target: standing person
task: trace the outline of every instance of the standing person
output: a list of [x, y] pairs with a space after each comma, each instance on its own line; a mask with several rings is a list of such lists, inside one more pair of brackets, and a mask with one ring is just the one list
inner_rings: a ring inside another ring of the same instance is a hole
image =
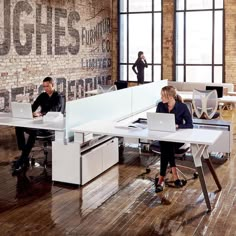
[[[187, 128], [193, 128], [193, 124], [191, 115], [187, 105], [183, 103], [182, 98], [176, 93], [176, 89], [172, 86], [164, 86], [161, 91], [161, 97], [162, 101], [157, 105], [156, 112], [165, 113], [171, 113], [175, 114], [175, 118], [176, 128], [182, 129]], [[183, 182], [179, 179], [176, 167], [175, 160], [175, 151], [183, 145], [183, 143], [177, 143], [164, 141], [160, 141], [161, 160], [160, 167], [160, 175], [156, 187], [156, 192], [160, 192], [163, 191], [163, 186], [167, 168], [169, 163], [171, 170], [173, 176], [175, 187], [183, 187]]]
[[[33, 116], [37, 117], [45, 115], [47, 112], [52, 111], [61, 111], [62, 107], [62, 99], [61, 95], [57, 92], [55, 91], [54, 86], [54, 82], [52, 78], [50, 77], [46, 77], [43, 81], [43, 87], [45, 91], [39, 95], [32, 105], [32, 108]], [[13, 176], [18, 174], [23, 168], [23, 167], [27, 167], [29, 163], [29, 157], [28, 157], [35, 142], [36, 136], [40, 133], [50, 133], [50, 131], [46, 130], [41, 130], [29, 128], [21, 127], [16, 127], [15, 129], [16, 133], [18, 148], [22, 151], [21, 155], [18, 160], [14, 163], [12, 170], [12, 174]], [[29, 136], [26, 142], [24, 133], [25, 134], [26, 132]], [[40, 106], [40, 112], [36, 112], [36, 111]]]
[[[136, 61], [133, 65], [132, 68], [135, 73], [137, 76], [138, 84], [143, 84], [144, 82], [144, 70], [145, 66], [147, 68], [148, 66], [143, 52], [141, 51], [138, 52], [138, 57]], [[137, 66], [137, 70], [136, 72], [136, 68]]]

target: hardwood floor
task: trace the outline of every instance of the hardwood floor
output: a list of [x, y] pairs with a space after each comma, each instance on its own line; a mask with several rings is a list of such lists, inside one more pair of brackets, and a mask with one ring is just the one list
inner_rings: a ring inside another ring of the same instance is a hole
[[[221, 192], [216, 192], [216, 186], [204, 162], [205, 177], [213, 209], [210, 213], [206, 213], [206, 206], [198, 179], [188, 181], [185, 187], [178, 189], [167, 186], [162, 194], [156, 194], [152, 180], [156, 173], [155, 169], [145, 178], [139, 177], [145, 168], [141, 165], [137, 149], [133, 148], [125, 148], [124, 162], [116, 165], [87, 185], [81, 187], [51, 182], [49, 170], [46, 176], [41, 167], [34, 167], [27, 172], [27, 176], [12, 177], [10, 171], [10, 162], [18, 153], [12, 132], [0, 133], [1, 149], [0, 160], [0, 235], [18, 235], [93, 235], [110, 236], [121, 235], [125, 236], [142, 235], [146, 236], [151, 235], [175, 236], [206, 235], [218, 236], [227, 235], [236, 235], [236, 162], [235, 158], [236, 148], [234, 147], [229, 160], [222, 164], [216, 163], [214, 166], [223, 188]], [[223, 111], [222, 117], [235, 123], [236, 111]], [[178, 160], [178, 163], [193, 166], [191, 157], [184, 161]], [[185, 174], [191, 179], [193, 172], [184, 170]]]

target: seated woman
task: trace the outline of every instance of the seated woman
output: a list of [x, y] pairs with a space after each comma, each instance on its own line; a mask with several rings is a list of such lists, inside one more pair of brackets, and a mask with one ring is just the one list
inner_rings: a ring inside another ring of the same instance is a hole
[[[193, 124], [191, 115], [189, 110], [186, 104], [184, 104], [182, 98], [176, 93], [176, 89], [172, 86], [164, 86], [161, 91], [161, 97], [162, 101], [157, 105], [156, 112], [167, 113], [171, 113], [175, 114], [175, 121], [177, 129], [188, 128], [193, 128]], [[176, 187], [182, 187], [183, 185], [182, 181], [179, 179], [178, 174], [176, 169], [175, 158], [175, 151], [183, 145], [183, 143], [176, 143], [172, 142], [160, 141], [161, 160], [160, 163], [160, 175], [157, 182], [156, 187], [156, 192], [160, 192], [163, 191], [163, 186], [167, 168], [170, 164], [172, 174], [174, 179], [174, 183]]]

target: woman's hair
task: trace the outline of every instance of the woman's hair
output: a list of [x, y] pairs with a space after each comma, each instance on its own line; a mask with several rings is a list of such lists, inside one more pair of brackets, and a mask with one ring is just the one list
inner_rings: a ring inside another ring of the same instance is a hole
[[140, 58], [143, 53], [144, 52], [140, 51], [138, 53], [138, 58]]
[[181, 96], [177, 94], [176, 88], [172, 86], [164, 86], [162, 89], [162, 93], [167, 97], [173, 97], [176, 101], [181, 102], [183, 102], [183, 100]]

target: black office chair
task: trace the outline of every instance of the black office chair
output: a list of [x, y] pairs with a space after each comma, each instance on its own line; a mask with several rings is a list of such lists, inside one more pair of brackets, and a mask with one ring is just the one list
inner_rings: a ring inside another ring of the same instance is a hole
[[[51, 147], [51, 143], [55, 140], [55, 132], [50, 130], [38, 130], [37, 132], [36, 141], [39, 145], [32, 148], [30, 160], [31, 164], [31, 166], [35, 166], [36, 164], [34, 156], [35, 156], [36, 152], [43, 151], [44, 157], [43, 163], [42, 164], [45, 170], [47, 168], [48, 162], [49, 147]], [[65, 96], [63, 95], [61, 95], [62, 103], [61, 112], [64, 116], [65, 114], [65, 109], [66, 103]]]
[[117, 88], [117, 90], [123, 89], [128, 87], [128, 82], [126, 81], [117, 81], [113, 84], [115, 84]]
[[[187, 166], [181, 165], [176, 165], [177, 169], [177, 172], [182, 176], [183, 180], [183, 182], [184, 186], [187, 182], [189, 180], [198, 178], [198, 174], [195, 169]], [[185, 160], [186, 155], [190, 152], [190, 144], [183, 144], [182, 146], [177, 149], [176, 148], [175, 156], [176, 158], [181, 160]], [[160, 159], [160, 154], [161, 154], [159, 141], [154, 141], [150, 143], [149, 148], [149, 152], [153, 153], [156, 156]], [[151, 160], [146, 167], [146, 172], [145, 172], [140, 175], [145, 176], [147, 173], [148, 175], [151, 171], [151, 168], [156, 167], [156, 162], [153, 166]], [[193, 116], [193, 110], [192, 103], [188, 102], [185, 102], [192, 116]], [[191, 178], [189, 178], [183, 173], [182, 168], [184, 171], [184, 169], [192, 172], [193, 173]], [[173, 181], [168, 181], [168, 178], [165, 182], [166, 185], [172, 185]], [[157, 177], [158, 174], [156, 174], [154, 179], [155, 187], [157, 183], [158, 182]]]

